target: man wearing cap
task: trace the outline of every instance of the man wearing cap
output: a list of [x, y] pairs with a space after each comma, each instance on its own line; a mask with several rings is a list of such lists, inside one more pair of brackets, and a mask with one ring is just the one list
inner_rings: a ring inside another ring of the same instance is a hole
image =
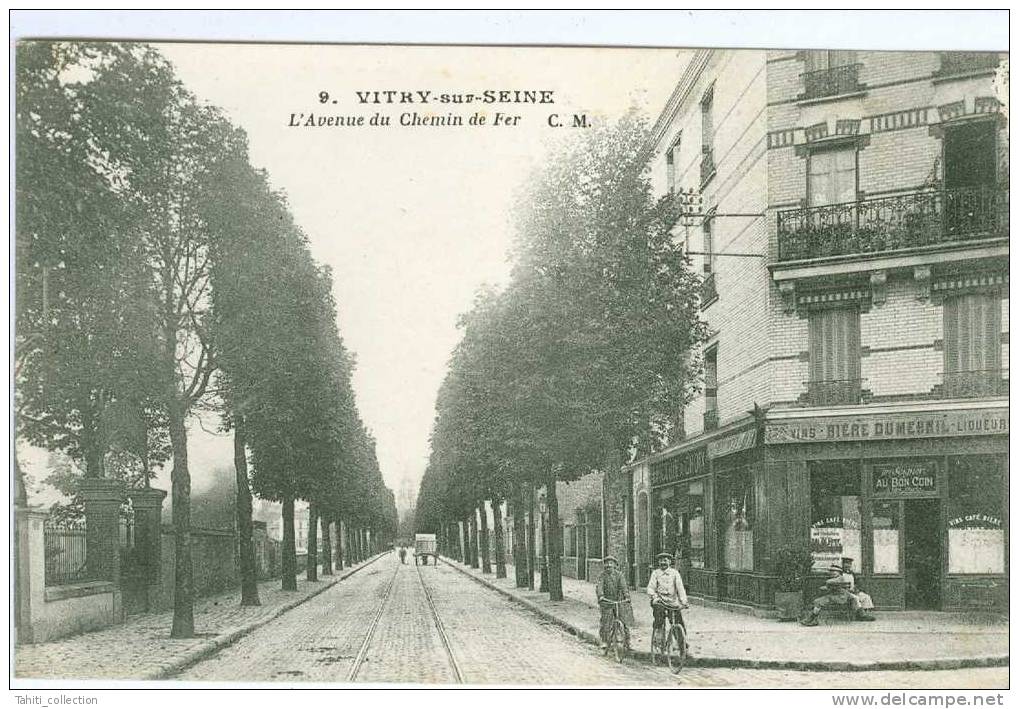
[[680, 610], [688, 605], [688, 599], [680, 573], [672, 566], [673, 556], [665, 552], [657, 555], [658, 568], [653, 570], [646, 590], [651, 599], [651, 605], [653, 613], [653, 634], [657, 637], [663, 632], [666, 613], [673, 613], [673, 623], [679, 622], [685, 628], [685, 624]]
[[[622, 606], [617, 606], [616, 603], [629, 603], [630, 598], [628, 589], [624, 578], [617, 568], [618, 562], [614, 556], [608, 555], [603, 560], [603, 570], [601, 576], [596, 584], [596, 593], [601, 613], [600, 620], [600, 632], [601, 646], [605, 649], [615, 618], [614, 608], [622, 611]], [[625, 646], [629, 649], [629, 631], [625, 613], [620, 612], [620, 617], [626, 629]]]

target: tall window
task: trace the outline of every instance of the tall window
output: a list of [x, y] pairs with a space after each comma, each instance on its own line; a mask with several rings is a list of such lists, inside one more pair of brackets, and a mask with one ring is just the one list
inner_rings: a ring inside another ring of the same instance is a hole
[[944, 172], [945, 186], [947, 190], [992, 185], [996, 182], [996, 149], [995, 122], [991, 120], [982, 120], [977, 122], [948, 127], [945, 132], [943, 148], [945, 168]]
[[704, 276], [706, 277], [713, 273], [714, 255], [714, 249], [712, 221], [710, 215], [704, 218], [702, 226], [703, 240], [703, 249], [704, 253], [703, 260], [703, 268]]
[[859, 403], [860, 389], [860, 337], [859, 310], [853, 307], [814, 310], [810, 315], [809, 326], [809, 399], [813, 405], [851, 404]]
[[838, 204], [856, 201], [857, 183], [857, 162], [855, 149], [817, 151], [810, 154], [808, 172], [808, 192], [809, 206], [822, 206], [832, 204]]
[[676, 192], [676, 164], [678, 160], [680, 151], [682, 134], [680, 133], [674, 140], [667, 150], [666, 155], [667, 185], [669, 193], [672, 194]]
[[970, 293], [944, 299], [944, 339], [945, 395], [951, 397], [985, 396], [1001, 393], [1002, 388], [1000, 323], [1001, 315], [1001, 301], [999, 296], [980, 293]]
[[705, 397], [704, 430], [710, 430], [717, 428], [718, 422], [717, 381], [717, 356], [718, 350], [717, 345], [705, 351], [704, 360], [704, 391]]
[[713, 142], [714, 135], [713, 114], [713, 85], [704, 95], [701, 102], [701, 114], [702, 150], [705, 154], [710, 152]]
[[714, 133], [713, 112], [713, 86], [705, 94], [701, 102], [701, 132], [702, 140], [701, 181], [703, 185], [715, 173], [715, 164], [713, 150]]

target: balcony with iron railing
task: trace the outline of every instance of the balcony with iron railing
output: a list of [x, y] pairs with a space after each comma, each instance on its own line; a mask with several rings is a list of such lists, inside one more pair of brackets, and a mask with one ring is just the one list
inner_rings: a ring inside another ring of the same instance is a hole
[[1008, 369], [989, 369], [987, 370], [947, 371], [942, 373], [942, 383], [938, 394], [944, 398], [973, 398], [997, 396], [1008, 396], [1009, 390]]
[[859, 71], [861, 64], [856, 63], [832, 67], [825, 69], [802, 73], [804, 84], [804, 93], [802, 97], [805, 100], [817, 99], [859, 92], [860, 88], [859, 80]]
[[961, 242], [1008, 237], [1009, 194], [1007, 186], [988, 185], [947, 190], [930, 189], [912, 193], [853, 202], [779, 211], [777, 215], [778, 261], [783, 262], [931, 247]]
[[940, 68], [936, 73], [936, 77], [947, 77], [991, 71], [997, 68], [1000, 61], [998, 54], [991, 52], [939, 52], [940, 62]]
[[812, 406], [852, 405], [861, 403], [863, 390], [862, 385], [864, 380], [859, 378], [854, 379], [824, 380], [817, 380], [806, 382], [807, 388], [806, 403]]

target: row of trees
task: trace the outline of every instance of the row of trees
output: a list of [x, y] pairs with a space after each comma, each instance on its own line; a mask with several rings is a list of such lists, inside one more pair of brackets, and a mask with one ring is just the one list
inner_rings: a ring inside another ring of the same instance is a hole
[[[530, 508], [532, 530], [534, 489], [543, 487], [548, 509], [547, 531], [548, 591], [553, 599], [562, 599], [560, 524], [555, 482], [574, 480], [594, 470], [615, 469], [635, 456], [655, 450], [681, 429], [681, 411], [697, 390], [702, 365], [698, 353], [706, 331], [699, 317], [699, 282], [672, 231], [679, 217], [674, 200], [654, 198], [646, 170], [647, 125], [632, 114], [614, 125], [592, 129], [562, 149], [532, 181], [518, 203], [511, 283], [502, 292], [482, 291], [460, 324], [463, 333], [438, 396], [430, 456], [417, 501], [417, 528], [441, 534], [448, 548], [476, 559], [480, 547], [482, 569], [489, 571], [486, 500], [495, 516], [497, 574], [505, 576], [500, 503], [509, 500], [514, 511], [514, 555], [518, 585], [526, 584], [523, 515]], [[458, 521], [468, 533], [457, 539]]]
[[295, 500], [307, 500], [328, 541], [330, 526], [342, 519], [347, 530], [373, 530], [376, 541], [393, 536], [396, 522], [393, 495], [383, 484], [372, 438], [357, 413], [351, 383], [354, 360], [338, 332], [329, 270], [316, 264], [285, 199], [249, 161], [245, 135], [214, 108], [199, 103], [175, 77], [172, 67], [154, 48], [135, 44], [24, 42], [17, 49], [16, 133], [16, 378], [17, 435], [34, 445], [68, 453], [88, 478], [116, 477], [146, 487], [158, 466], [171, 459], [172, 512], [175, 531], [175, 579], [173, 637], [190, 637], [194, 631], [189, 499], [188, 420], [196, 416], [217, 416], [224, 431], [233, 431], [243, 604], [258, 604], [251, 530], [252, 493], [282, 503], [284, 518], [283, 587], [297, 588], [293, 515]]

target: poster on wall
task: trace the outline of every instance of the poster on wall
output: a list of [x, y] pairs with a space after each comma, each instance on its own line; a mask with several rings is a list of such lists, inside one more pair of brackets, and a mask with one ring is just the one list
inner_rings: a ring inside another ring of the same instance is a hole
[[966, 574], [1004, 574], [1004, 532], [1000, 518], [994, 515], [971, 513], [950, 519], [948, 523], [949, 563], [949, 573]]
[[828, 516], [814, 521], [811, 525], [810, 534], [810, 551], [812, 559], [812, 568], [815, 572], [824, 573], [832, 564], [841, 566], [843, 558], [852, 558], [852, 572], [861, 573], [861, 546], [859, 498], [855, 496], [846, 496], [839, 499], [842, 514]]

